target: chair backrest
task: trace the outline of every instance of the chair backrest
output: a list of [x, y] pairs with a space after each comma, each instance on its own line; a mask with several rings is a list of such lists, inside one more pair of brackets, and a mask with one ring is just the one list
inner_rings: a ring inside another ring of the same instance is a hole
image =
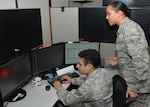
[[125, 81], [121, 76], [117, 75], [113, 76], [113, 107], [128, 107], [129, 103], [130, 105], [129, 98], [126, 98], [126, 95], [127, 85]]

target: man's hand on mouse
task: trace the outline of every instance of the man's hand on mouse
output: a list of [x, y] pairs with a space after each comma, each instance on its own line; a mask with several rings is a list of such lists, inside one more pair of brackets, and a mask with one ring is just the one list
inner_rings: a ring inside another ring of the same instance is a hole
[[60, 83], [71, 83], [72, 82], [72, 78], [70, 76], [66, 75], [65, 75], [63, 76], [62, 76], [60, 80], [54, 81], [53, 85], [56, 90], [57, 90], [62, 87], [62, 84]]
[[72, 78], [70, 76], [66, 75], [62, 76], [61, 79], [62, 83], [66, 83], [64, 84], [71, 83], [72, 82]]

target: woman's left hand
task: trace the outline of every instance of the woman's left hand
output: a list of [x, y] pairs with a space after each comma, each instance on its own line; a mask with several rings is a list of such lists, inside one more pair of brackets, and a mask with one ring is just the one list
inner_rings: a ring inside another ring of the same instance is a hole
[[135, 101], [138, 96], [139, 95], [135, 92], [131, 90], [127, 89], [126, 96], [127, 99], [130, 95], [130, 101]]

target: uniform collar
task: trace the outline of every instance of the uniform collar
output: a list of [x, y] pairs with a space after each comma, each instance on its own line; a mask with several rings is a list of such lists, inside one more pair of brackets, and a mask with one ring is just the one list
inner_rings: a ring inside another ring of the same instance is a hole
[[117, 32], [117, 33], [121, 33], [122, 31], [122, 26], [130, 19], [127, 17], [126, 16], [119, 26], [119, 28]]
[[98, 69], [95, 69], [92, 73], [87, 76], [92, 77], [98, 73], [96, 72], [100, 72], [100, 68], [96, 68]]

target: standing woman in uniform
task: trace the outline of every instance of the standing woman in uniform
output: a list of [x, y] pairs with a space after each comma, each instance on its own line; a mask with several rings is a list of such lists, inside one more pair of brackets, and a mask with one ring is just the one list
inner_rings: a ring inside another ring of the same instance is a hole
[[128, 86], [126, 94], [126, 98], [130, 96], [130, 100], [135, 102], [133, 102], [130, 106], [131, 107], [150, 107], [150, 57], [148, 51], [148, 45], [144, 32], [140, 26], [135, 22], [129, 19], [131, 11], [128, 8], [123, 2], [119, 1], [114, 1], [107, 6], [106, 13], [107, 11], [106, 19], [107, 19], [110, 26], [116, 25], [120, 26], [117, 32], [116, 45], [116, 47], [117, 57], [113, 57], [106, 61], [106, 64], [108, 64], [111, 66], [118, 66], [120, 75], [124, 78]]

